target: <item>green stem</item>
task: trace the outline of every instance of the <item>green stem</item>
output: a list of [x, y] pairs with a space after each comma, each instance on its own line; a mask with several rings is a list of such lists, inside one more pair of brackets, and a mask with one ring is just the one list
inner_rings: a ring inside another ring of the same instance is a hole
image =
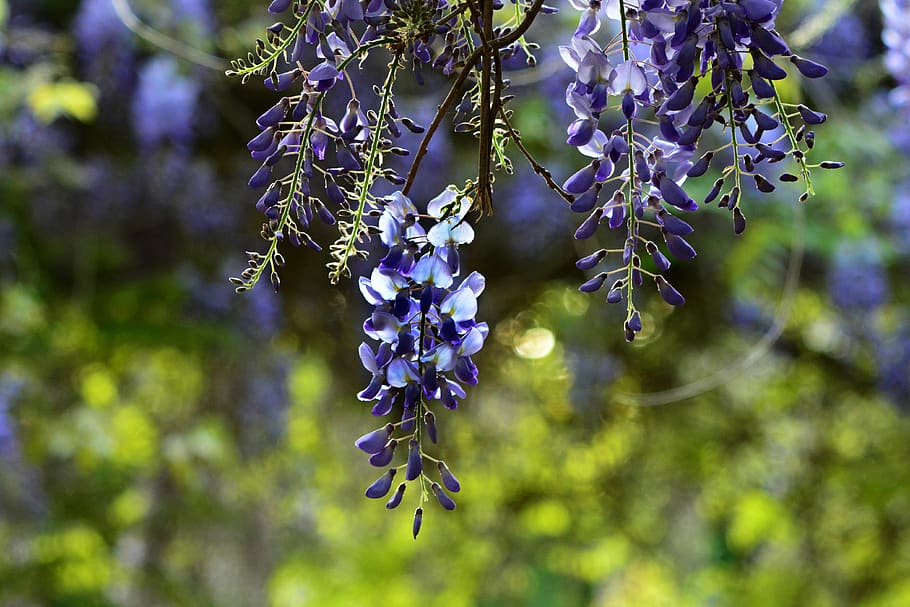
[[[627, 228], [628, 238], [633, 238], [636, 233], [636, 224], [637, 220], [634, 207], [634, 194], [635, 170], [634, 159], [635, 145], [633, 120], [628, 118], [626, 128], [627, 144], [629, 148], [628, 155], [629, 178], [628, 183], [628, 213]], [[631, 317], [634, 310], [633, 295], [634, 286], [633, 279], [633, 265], [631, 257], [627, 267], [626, 283], [627, 301], [627, 322]], [[626, 62], [630, 57], [629, 42], [627, 29], [625, 5], [624, 0], [619, 0], [623, 55]]]
[[[741, 182], [741, 170], [739, 164], [740, 157], [739, 152], [739, 147], [736, 132], [736, 126], [734, 116], [734, 110], [730, 93], [729, 92], [729, 78], [727, 79], [726, 102], [730, 122], [729, 122], [731, 137], [731, 144], [734, 156], [734, 163], [733, 161], [735, 186], [742, 193]], [[738, 197], [734, 206], [739, 206], [739, 199]]]
[[[426, 314], [421, 313], [419, 334], [418, 355], [419, 392], [415, 416], [415, 437], [419, 446], [421, 457], [424, 457], [421, 439], [422, 438], [421, 425], [423, 418], [422, 414], [424, 409], [422, 380], [424, 371], [424, 366], [422, 360], [424, 353], [424, 345], [426, 330]], [[424, 472], [421, 472], [420, 478], [421, 494], [419, 505], [429, 500], [426, 484], [426, 477]]]
[[[774, 98], [775, 106], [783, 124], [788, 139], [792, 150], [799, 150], [798, 142], [780, 96], [779, 92], [773, 82], [770, 83], [774, 91]], [[809, 169], [806, 163], [805, 157], [794, 157], [800, 168], [801, 173], [806, 185], [806, 195], [814, 195], [815, 193], [813, 188]]]
[[332, 264], [334, 268], [329, 275], [330, 282], [335, 285], [344, 274], [348, 272], [347, 263], [354, 251], [363, 226], [363, 221], [368, 194], [374, 178], [374, 171], [377, 165], [378, 152], [387, 113], [395, 80], [395, 75], [400, 63], [400, 55], [396, 54], [391, 62], [389, 72], [383, 86], [380, 106], [376, 125], [373, 131], [370, 149], [364, 169], [364, 174], [360, 189], [357, 209], [355, 213], [351, 231], [345, 240], [344, 247], [336, 261]]
[[[230, 77], [240, 76], [241, 77], [247, 77], [259, 73], [263, 73], [269, 66], [274, 64], [288, 48], [297, 39], [297, 35], [305, 24], [311, 11], [318, 3], [312, 0], [308, 5], [304, 13], [300, 15], [297, 22], [293, 27], [287, 37], [280, 39], [280, 44], [274, 47], [271, 53], [255, 65], [233, 70], [227, 70], [226, 75]], [[235, 60], [232, 64], [238, 64]]]
[[[283, 232], [289, 218], [292, 199], [299, 186], [305, 157], [304, 147], [308, 145], [310, 137], [314, 127], [315, 120], [327, 91], [319, 92], [315, 100], [301, 139], [301, 148], [298, 153], [288, 195], [282, 202], [281, 214], [279, 218], [267, 252], [260, 259], [260, 263], [252, 277], [243, 284], [240, 289], [247, 290], [252, 289], [258, 282], [267, 266], [274, 272], [274, 258], [277, 253], [278, 241], [277, 234]], [[345, 69], [348, 65], [373, 48], [386, 43], [386, 39], [378, 39], [359, 47], [343, 61], [339, 65], [339, 71]]]

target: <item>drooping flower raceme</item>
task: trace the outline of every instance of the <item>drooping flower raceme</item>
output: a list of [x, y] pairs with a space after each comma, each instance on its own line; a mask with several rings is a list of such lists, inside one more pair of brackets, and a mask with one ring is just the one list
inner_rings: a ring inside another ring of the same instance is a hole
[[[287, 20], [271, 25], [248, 57], [234, 61], [228, 73], [245, 81], [255, 78], [280, 97], [255, 120], [258, 131], [246, 145], [257, 163], [248, 185], [261, 193], [255, 207], [265, 218], [261, 233], [268, 249], [249, 253], [248, 267], [233, 282], [239, 292], [249, 291], [265, 275], [277, 291], [284, 258], [278, 249], [286, 243], [322, 250], [308, 232], [315, 218], [338, 229], [338, 238], [330, 247], [329, 280], [334, 283], [350, 274], [349, 259], [368, 256], [367, 243], [379, 239], [387, 251], [378, 266], [361, 281], [361, 291], [375, 309], [363, 327], [374, 343], [360, 346], [361, 361], [373, 377], [358, 397], [371, 403], [374, 415], [399, 417], [357, 441], [375, 466], [390, 467], [399, 443], [406, 462], [389, 470], [366, 491], [370, 498], [390, 493], [395, 474], [404, 469], [404, 483], [399, 483], [387, 504], [392, 509], [400, 503], [408, 483], [418, 480], [421, 488], [413, 527], [415, 536], [423, 522], [423, 502], [433, 496], [446, 510], [456, 507], [450, 495], [461, 487], [445, 463], [424, 451], [437, 437], [435, 403], [452, 410], [465, 395], [463, 385], [477, 383], [477, 369], [472, 358], [482, 347], [489, 328], [475, 321], [477, 299], [484, 287], [484, 278], [475, 272], [462, 280], [459, 247], [473, 240], [473, 228], [464, 220], [471, 208], [490, 210], [494, 170], [512, 169], [504, 148], [520, 136], [511, 124], [501, 60], [519, 52], [534, 60], [524, 34], [539, 14], [556, 12], [539, 0], [517, 0], [507, 7], [497, 0], [468, 3], [461, 0], [271, 0], [268, 11]], [[407, 196], [444, 114], [454, 109], [457, 131], [473, 133], [479, 140], [478, 176], [459, 188], [451, 185], [420, 213]], [[420, 84], [428, 66], [455, 80], [427, 129], [400, 113], [393, 97], [398, 76], [408, 70]], [[411, 157], [400, 136], [405, 130], [422, 136], [405, 177], [385, 162], [390, 156]], [[368, 58], [385, 55], [388, 68], [376, 83], [361, 66]], [[383, 199], [373, 192], [380, 180], [397, 187], [398, 193]], [[438, 474], [428, 475], [426, 463], [436, 466]]]
[[[625, 337], [631, 341], [643, 326], [633, 299], [633, 288], [652, 280], [666, 303], [681, 305], [685, 298], [664, 278], [671, 259], [692, 259], [691, 226], [681, 217], [699, 206], [686, 190], [686, 180], [704, 175], [717, 158], [726, 163], [708, 198], [731, 210], [737, 234], [746, 226], [739, 199], [748, 177], [761, 192], [775, 188], [756, 168], [792, 156], [800, 174], [784, 174], [784, 181], [803, 180], [810, 194], [809, 168], [833, 168], [840, 163], [807, 164], [806, 154], [815, 140], [809, 126], [826, 120], [823, 114], [782, 101], [773, 83], [787, 74], [774, 60], [783, 56], [807, 77], [822, 77], [825, 68], [792, 54], [773, 26], [782, 0], [642, 0], [570, 1], [581, 14], [577, 29], [560, 53], [575, 75], [565, 94], [573, 115], [567, 141], [589, 160], [561, 185], [533, 158], [516, 127], [504, 65], [519, 55], [533, 66], [535, 45], [524, 36], [539, 15], [556, 12], [540, 0], [270, 0], [267, 10], [286, 19], [270, 26], [249, 57], [233, 62], [229, 75], [258, 80], [277, 95], [273, 105], [260, 114], [247, 148], [258, 165], [248, 182], [260, 194], [256, 207], [265, 217], [261, 232], [267, 250], [249, 253], [249, 267], [233, 281], [239, 292], [248, 291], [265, 275], [277, 290], [284, 243], [322, 250], [308, 232], [314, 219], [335, 227], [339, 238], [328, 247], [330, 282], [349, 276], [351, 257], [369, 257], [368, 243], [382, 242], [385, 255], [359, 285], [373, 311], [363, 326], [369, 340], [360, 346], [360, 358], [371, 379], [358, 395], [384, 423], [355, 441], [374, 465], [387, 471], [365, 491], [370, 498], [387, 498], [387, 508], [398, 508], [410, 483], [420, 485], [412, 529], [415, 537], [424, 522], [424, 502], [433, 498], [445, 509], [456, 508], [451, 495], [461, 487], [445, 463], [428, 452], [438, 438], [437, 414], [456, 407], [478, 375], [473, 359], [488, 336], [487, 324], [476, 322], [477, 300], [485, 284], [481, 274], [462, 275], [460, 248], [475, 238], [466, 214], [493, 210], [495, 172], [515, 169], [507, 152], [515, 147], [550, 188], [586, 217], [574, 235], [579, 240], [594, 239], [601, 224], [623, 233], [621, 246], [597, 249], [576, 262], [580, 270], [596, 272], [581, 286], [582, 291], [606, 290], [608, 303], [626, 301]], [[476, 173], [441, 193], [420, 210], [408, 197], [435, 135], [451, 113], [455, 132], [472, 134], [478, 142]], [[407, 72], [421, 85], [425, 68], [451, 78], [451, 84], [425, 128], [402, 114], [395, 101], [396, 81]], [[719, 124], [726, 143], [711, 151], [700, 150], [702, 134]], [[375, 77], [360, 66], [379, 55], [388, 68]], [[400, 174], [386, 161], [393, 156], [410, 159]], [[400, 135], [407, 130], [421, 137], [412, 150]], [[622, 127], [604, 127], [607, 111], [614, 111]], [[607, 259], [612, 269], [596, 271]], [[607, 30], [618, 23], [620, 37]]]
[[[477, 53], [471, 54], [475, 41], [466, 36], [464, 28], [469, 19], [445, 0], [397, 0], [361, 2], [357, 0], [309, 1], [273, 0], [268, 7], [270, 14], [290, 14], [290, 24], [279, 22], [268, 28], [266, 40], [258, 40], [255, 53], [233, 62], [229, 74], [247, 80], [258, 75], [266, 88], [283, 96], [257, 118], [258, 133], [247, 144], [253, 159], [261, 163], [249, 180], [250, 187], [263, 192], [256, 206], [266, 217], [261, 234], [270, 245], [265, 253], [250, 253], [249, 266], [234, 282], [240, 292], [248, 290], [265, 274], [278, 289], [278, 270], [284, 260], [278, 249], [286, 240], [296, 246], [303, 244], [318, 251], [322, 249], [308, 234], [309, 221], [315, 216], [337, 228], [338, 239], [330, 248], [329, 276], [332, 283], [350, 275], [349, 259], [368, 254], [359, 245], [369, 239], [366, 216], [381, 205], [370, 191], [380, 179], [402, 188], [405, 195], [412, 182], [383, 164], [389, 155], [409, 155], [409, 150], [393, 145], [404, 129], [421, 134], [425, 129], [397, 111], [393, 92], [399, 71], [410, 67], [419, 80], [424, 64], [448, 73], [469, 55], [477, 62]], [[363, 83], [363, 74], [351, 75], [372, 53], [381, 51], [388, 53], [388, 70], [380, 86]], [[293, 166], [290, 172], [282, 177], [276, 168], [287, 158]], [[311, 192], [324, 188], [327, 205]]]
[[[466, 395], [463, 385], [477, 384], [478, 371], [471, 357], [481, 349], [488, 334], [487, 324], [476, 322], [477, 300], [486, 285], [483, 276], [474, 271], [461, 281], [458, 247], [473, 241], [474, 231], [464, 219], [472, 204], [451, 187], [429, 202], [426, 215], [420, 215], [412, 202], [398, 191], [387, 199], [378, 223], [380, 237], [388, 252], [369, 276], [360, 278], [361, 293], [374, 308], [363, 329], [374, 344], [362, 343], [359, 349], [361, 362], [372, 378], [357, 397], [372, 404], [372, 415], [393, 420], [357, 439], [356, 446], [370, 455], [371, 465], [387, 468], [400, 452], [403, 463], [389, 468], [366, 491], [367, 498], [383, 498], [397, 485], [386, 505], [392, 510], [400, 504], [408, 484], [416, 481], [419, 487], [418, 510], [415, 519], [415, 537], [422, 519], [422, 504], [431, 494], [445, 510], [455, 509], [455, 503], [446, 491], [456, 493], [461, 486], [444, 462], [428, 454], [424, 449], [438, 441], [436, 404], [453, 411]], [[435, 222], [425, 231], [421, 218]], [[395, 477], [403, 470], [403, 477]]]
[[[724, 158], [723, 170], [704, 202], [715, 201], [732, 212], [735, 233], [740, 234], [747, 224], [740, 204], [747, 177], [759, 192], [772, 192], [776, 187], [758, 171], [761, 163], [776, 163], [790, 156], [797, 164], [799, 175], [783, 173], [782, 181], [804, 181], [803, 201], [812, 193], [809, 168], [839, 168], [839, 162], [808, 163], [806, 157], [815, 140], [811, 127], [824, 122], [826, 116], [805, 106], [784, 103], [774, 83], [789, 75], [773, 58], [782, 56], [807, 78], [821, 78], [828, 71], [823, 66], [793, 54], [773, 26], [783, 0], [743, 0], [719, 3], [679, 0], [627, 0], [590, 1], [572, 0], [572, 5], [582, 13], [570, 43], [561, 48], [562, 57], [576, 75], [566, 91], [566, 101], [577, 117], [569, 126], [567, 143], [592, 160], [564, 182], [563, 189], [573, 211], [587, 215], [574, 235], [579, 241], [593, 237], [601, 224], [625, 233], [621, 248], [601, 248], [579, 260], [576, 266], [585, 271], [597, 269], [606, 259], [620, 258], [612, 270], [598, 272], [579, 288], [590, 293], [608, 285], [607, 303], [626, 301], [625, 339], [631, 341], [642, 328], [641, 318], [633, 300], [633, 289], [651, 277], [664, 301], [677, 307], [686, 300], [663, 276], [671, 264], [663, 249], [681, 261], [696, 257], [696, 251], [685, 238], [694, 229], [677, 215], [699, 209], [684, 187], [686, 179], [705, 175], [715, 158]], [[701, 151], [701, 136], [717, 123], [729, 142], [717, 149]], [[602, 113], [615, 108], [625, 117], [625, 125], [608, 134], [600, 130]], [[608, 32], [599, 38], [603, 20], [618, 22], [620, 37]], [[604, 48], [598, 38], [609, 41]]]
[[193, 79], [180, 74], [178, 62], [169, 57], [163, 56], [151, 59], [141, 69], [133, 107], [133, 126], [142, 146], [147, 149], [166, 142], [171, 142], [180, 146], [186, 146], [192, 143], [197, 101], [201, 91], [199, 85]]

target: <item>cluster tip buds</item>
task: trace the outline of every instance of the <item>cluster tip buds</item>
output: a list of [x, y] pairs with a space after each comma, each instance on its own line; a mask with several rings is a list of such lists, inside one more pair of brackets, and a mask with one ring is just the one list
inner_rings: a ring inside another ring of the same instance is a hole
[[381, 498], [388, 494], [391, 488], [391, 485], [397, 471], [395, 468], [391, 468], [383, 475], [368, 487], [365, 493], [366, 497], [373, 499]]
[[427, 431], [427, 433], [432, 443], [436, 444], [438, 441], [438, 433], [435, 419], [435, 415], [432, 411], [427, 411], [424, 415], [424, 421]]
[[656, 275], [655, 280], [660, 296], [669, 304], [675, 306], [682, 306], [685, 302], [685, 298], [661, 275]]
[[405, 479], [409, 481], [417, 479], [422, 474], [422, 456], [419, 444], [417, 440], [412, 438], [409, 442], [409, 449], [407, 462], [405, 472]]
[[435, 495], [438, 502], [443, 508], [450, 511], [456, 509], [456, 504], [452, 498], [444, 492], [438, 483], [434, 482], [430, 487]]
[[400, 483], [397, 488], [395, 492], [386, 504], [386, 508], [391, 510], [397, 508], [400, 504], [403, 498], [406, 488], [406, 483]]
[[423, 508], [418, 507], [415, 511], [412, 527], [412, 531], [414, 539], [416, 539], [418, 535], [422, 525], [423, 513]]
[[443, 484], [449, 491], [456, 493], [460, 491], [461, 486], [458, 480], [451, 472], [445, 463], [446, 462], [439, 461], [437, 465]]
[[355, 446], [368, 454], [375, 454], [381, 452], [389, 441], [394, 430], [394, 426], [390, 423], [383, 427], [366, 434], [355, 441]]

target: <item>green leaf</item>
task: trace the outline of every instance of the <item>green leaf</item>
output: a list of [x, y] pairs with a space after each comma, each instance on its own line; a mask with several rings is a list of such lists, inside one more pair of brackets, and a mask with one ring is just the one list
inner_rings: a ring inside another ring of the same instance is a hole
[[91, 122], [97, 114], [97, 104], [98, 90], [94, 85], [72, 81], [61, 81], [53, 83], [46, 83], [39, 85], [29, 94], [27, 102], [31, 110], [38, 119], [48, 124], [61, 117], [71, 117], [86, 123]]

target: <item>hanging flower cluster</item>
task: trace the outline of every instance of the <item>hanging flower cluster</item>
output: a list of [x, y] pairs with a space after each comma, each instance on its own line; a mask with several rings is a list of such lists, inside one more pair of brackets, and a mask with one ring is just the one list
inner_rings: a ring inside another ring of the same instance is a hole
[[[747, 178], [758, 192], [773, 192], [776, 186], [760, 172], [762, 165], [790, 159], [796, 163], [797, 173], [782, 173], [782, 182], [804, 182], [803, 202], [812, 192], [810, 168], [839, 168], [843, 163], [827, 161], [810, 165], [807, 156], [814, 143], [813, 126], [824, 123], [826, 116], [805, 106], [785, 104], [775, 84], [790, 74], [773, 59], [783, 58], [808, 79], [826, 75], [826, 67], [792, 53], [773, 25], [783, 0], [740, 0], [736, 2], [708, 2], [701, 0], [572, 0], [572, 5], [582, 13], [570, 43], [560, 49], [563, 59], [576, 74], [566, 93], [566, 101], [577, 117], [567, 128], [567, 143], [592, 160], [564, 183], [573, 211], [588, 214], [574, 235], [579, 240], [591, 238], [601, 224], [623, 232], [624, 243], [619, 249], [601, 248], [577, 261], [580, 270], [593, 270], [606, 261], [613, 269], [599, 272], [581, 285], [580, 291], [595, 292], [608, 283], [607, 303], [626, 302], [625, 337], [630, 342], [642, 328], [641, 317], [633, 300], [633, 290], [649, 277], [666, 303], [679, 307], [686, 300], [663, 276], [671, 264], [662, 247], [675, 259], [691, 260], [697, 253], [685, 238], [694, 229], [677, 215], [700, 208], [683, 187], [686, 179], [703, 176], [712, 164], [722, 163], [722, 172], [704, 201], [731, 210], [735, 234], [743, 233], [747, 222], [741, 204]], [[626, 123], [608, 134], [601, 130], [602, 115], [609, 110], [620, 111]], [[713, 149], [703, 149], [702, 136], [716, 127], [728, 142]], [[596, 39], [604, 20], [618, 23], [619, 37], [607, 33], [604, 47]]]
[[[267, 29], [266, 40], [258, 39], [255, 52], [234, 62], [228, 74], [248, 79], [258, 74], [268, 90], [286, 94], [256, 120], [260, 131], [246, 146], [260, 165], [248, 182], [251, 188], [265, 190], [256, 206], [266, 217], [261, 236], [270, 244], [265, 254], [250, 253], [249, 268], [234, 282], [240, 291], [251, 289], [266, 272], [276, 289], [280, 283], [278, 269], [284, 262], [278, 246], [286, 239], [296, 246], [303, 245], [322, 250], [306, 231], [313, 215], [338, 228], [339, 238], [331, 247], [330, 279], [333, 283], [350, 274], [347, 262], [355, 255], [366, 255], [357, 245], [368, 238], [365, 212], [376, 204], [369, 191], [379, 178], [401, 186], [405, 180], [392, 169], [382, 167], [385, 156], [409, 152], [393, 145], [403, 127], [419, 133], [424, 129], [397, 112], [392, 95], [397, 73], [408, 57], [415, 72], [432, 58], [428, 48], [441, 36], [451, 32], [458, 18], [447, 14], [445, 1], [398, 2], [343, 0], [334, 2], [274, 0], [267, 9], [274, 15], [292, 11], [292, 25], [278, 22]], [[386, 79], [380, 88], [360, 92], [355, 74], [372, 50], [386, 49], [392, 54]], [[465, 51], [464, 36], [447, 35], [444, 47], [451, 58], [456, 59]], [[276, 167], [287, 157], [294, 165], [285, 176], [276, 177]], [[317, 181], [333, 211], [311, 193]], [[365, 99], [379, 96], [377, 110], [365, 113]], [[337, 85], [346, 81], [348, 91], [339, 94]]]
[[[472, 203], [450, 188], [429, 202], [426, 215], [420, 215], [410, 199], [398, 193], [388, 198], [379, 220], [380, 238], [388, 251], [369, 277], [360, 278], [361, 293], [375, 309], [364, 324], [364, 332], [379, 344], [375, 351], [365, 343], [360, 346], [361, 363], [373, 375], [368, 386], [357, 395], [362, 401], [375, 401], [371, 414], [380, 417], [390, 416], [400, 400], [400, 421], [388, 424], [357, 439], [356, 446], [370, 455], [369, 462], [376, 467], [389, 466], [399, 445], [406, 445], [407, 455], [404, 464], [390, 468], [365, 491], [368, 498], [382, 498], [389, 492], [397, 472], [404, 468], [404, 478], [386, 505], [392, 510], [400, 504], [408, 482], [419, 481], [422, 504], [430, 490], [443, 508], [453, 510], [456, 504], [441, 486], [456, 493], [461, 487], [446, 465], [425, 452], [426, 438], [435, 445], [438, 438], [436, 415], [430, 405], [437, 402], [450, 411], [457, 408], [459, 399], [467, 397], [462, 384], [476, 385], [479, 371], [470, 357], [481, 349], [489, 331], [486, 323], [476, 323], [477, 299], [486, 285], [483, 276], [474, 272], [456, 284], [460, 268], [458, 246], [472, 242], [474, 231], [464, 220]], [[433, 463], [442, 483], [430, 481], [423, 462]], [[419, 505], [415, 514], [414, 535], [418, 532], [423, 510]], [[430, 219], [436, 223], [426, 232], [419, 220]]]
[[[248, 184], [261, 193], [255, 207], [265, 216], [261, 232], [267, 250], [249, 253], [248, 267], [233, 282], [239, 292], [250, 290], [266, 275], [277, 290], [284, 243], [322, 250], [308, 231], [316, 218], [338, 230], [337, 240], [328, 247], [330, 282], [349, 276], [351, 258], [370, 256], [367, 244], [378, 237], [386, 254], [359, 284], [365, 300], [374, 308], [363, 329], [373, 343], [360, 344], [360, 359], [372, 378], [358, 396], [386, 423], [355, 441], [374, 466], [387, 469], [365, 492], [396, 509], [411, 482], [420, 485], [413, 526], [415, 538], [422, 523], [424, 502], [434, 498], [449, 511], [461, 486], [444, 463], [426, 451], [437, 441], [437, 403], [454, 410], [479, 373], [471, 357], [482, 348], [489, 329], [474, 319], [485, 279], [475, 272], [461, 279], [459, 247], [474, 240], [467, 213], [492, 211], [494, 173], [513, 170], [506, 148], [515, 147], [553, 191], [586, 217], [574, 235], [578, 240], [593, 238], [601, 224], [623, 232], [622, 247], [597, 249], [577, 262], [579, 269], [592, 272], [608, 259], [613, 268], [596, 273], [580, 287], [588, 293], [607, 287], [607, 302], [626, 301], [625, 335], [631, 341], [643, 326], [633, 300], [633, 288], [651, 279], [666, 302], [680, 306], [685, 299], [664, 277], [670, 258], [692, 259], [696, 252], [686, 239], [693, 228], [678, 215], [699, 208], [683, 187], [687, 178], [704, 175], [712, 163], [723, 160], [724, 169], [707, 199], [731, 210], [737, 234], [746, 227], [740, 199], [748, 180], [764, 193], [775, 188], [758, 167], [792, 157], [799, 173], [780, 176], [783, 181], [802, 180], [811, 194], [810, 168], [840, 166], [832, 162], [809, 165], [807, 155], [815, 139], [810, 127], [826, 120], [823, 113], [785, 103], [773, 84], [788, 74], [774, 59], [783, 57], [809, 78], [823, 76], [824, 67], [792, 54], [773, 26], [782, 0], [646, 0], [570, 1], [582, 13], [578, 27], [561, 56], [576, 74], [565, 96], [576, 117], [568, 129], [568, 143], [592, 160], [561, 184], [531, 156], [515, 126], [502, 61], [519, 54], [534, 66], [533, 45], [524, 35], [539, 16], [556, 12], [538, 0], [362, 0], [272, 0], [268, 12], [287, 18], [270, 26], [247, 58], [234, 61], [228, 74], [247, 81], [255, 77], [280, 97], [256, 121], [258, 131], [246, 146], [259, 165]], [[435, 134], [451, 111], [456, 132], [472, 134], [477, 140], [477, 175], [446, 189], [421, 211], [407, 196]], [[402, 72], [422, 83], [425, 69], [436, 70], [453, 81], [426, 128], [399, 112], [393, 95]], [[717, 125], [727, 142], [714, 150], [701, 151], [701, 136]], [[376, 83], [362, 66], [379, 56], [387, 68]], [[619, 37], [597, 42], [604, 20], [618, 24]], [[391, 155], [412, 159], [405, 175], [386, 165]], [[413, 151], [399, 137], [406, 129], [421, 136]], [[603, 128], [608, 109], [625, 122], [616, 129]]]

